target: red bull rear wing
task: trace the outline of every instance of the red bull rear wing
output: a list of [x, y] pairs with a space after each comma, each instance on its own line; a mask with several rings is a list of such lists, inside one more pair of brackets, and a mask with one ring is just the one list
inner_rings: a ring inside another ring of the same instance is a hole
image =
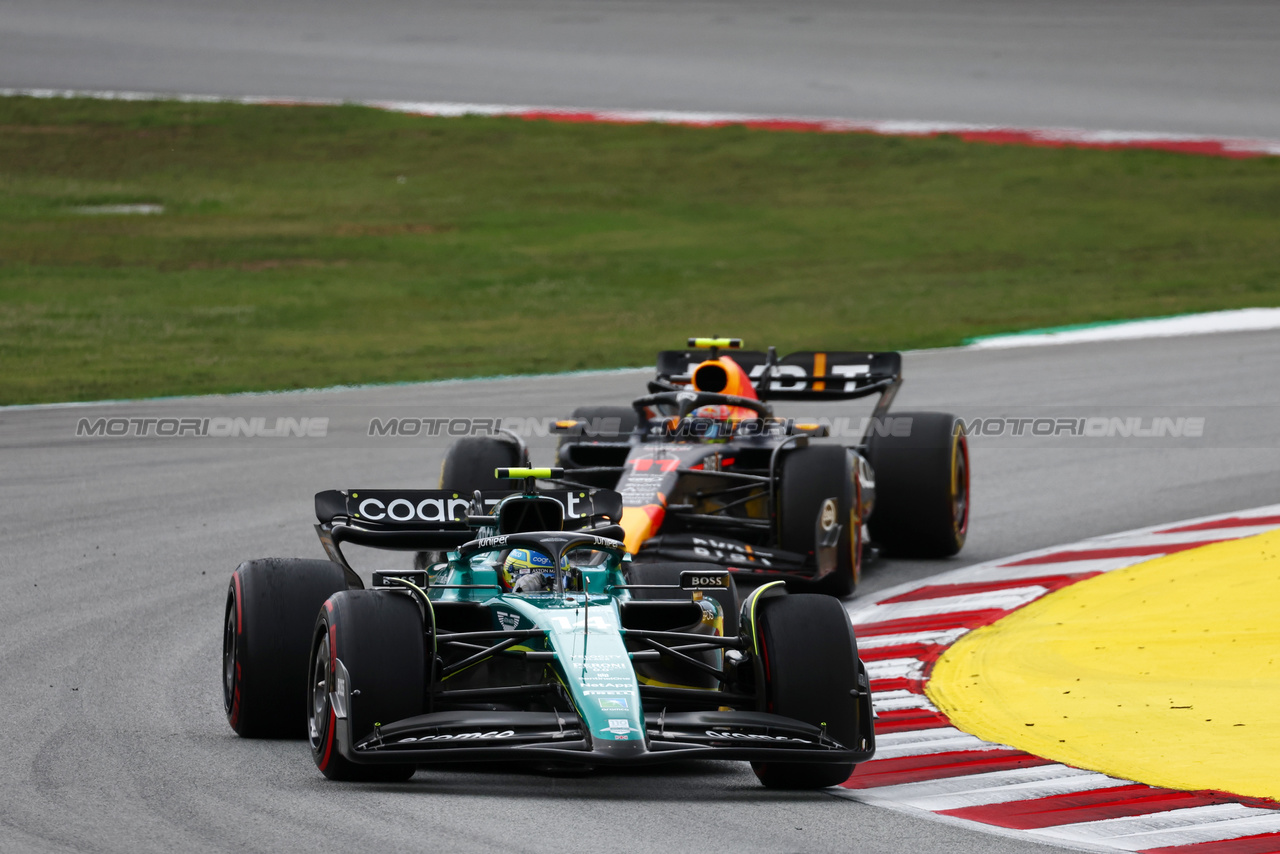
[[[726, 355], [744, 369], [755, 386], [756, 393], [761, 400], [809, 400], [814, 401], [852, 399], [880, 393], [891, 399], [902, 379], [902, 361], [899, 352], [835, 351], [801, 351], [779, 358], [771, 347], [769, 353], [734, 349]], [[658, 356], [656, 390], [688, 385], [694, 370], [708, 358], [706, 349], [660, 351]]]

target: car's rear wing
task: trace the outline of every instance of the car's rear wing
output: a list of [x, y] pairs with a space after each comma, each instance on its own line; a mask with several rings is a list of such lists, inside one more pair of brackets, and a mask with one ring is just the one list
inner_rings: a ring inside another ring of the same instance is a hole
[[[779, 358], [771, 347], [769, 352], [736, 350], [724, 354], [739, 364], [749, 375], [761, 400], [797, 400], [826, 401], [858, 398], [878, 393], [883, 395], [878, 409], [886, 409], [902, 380], [902, 361], [899, 352], [802, 351]], [[705, 349], [661, 351], [658, 356], [657, 381], [658, 385], [679, 386], [688, 384], [693, 368], [709, 357]]]
[[345, 567], [349, 567], [339, 548], [344, 541], [380, 549], [417, 551], [452, 549], [476, 538], [477, 528], [492, 527], [499, 533], [533, 530], [581, 530], [619, 522], [623, 505], [620, 494], [608, 489], [550, 489], [531, 494], [502, 490], [479, 491], [480, 507], [475, 506], [475, 498], [452, 490], [413, 490], [353, 489], [323, 491], [315, 495], [316, 530], [329, 557]]

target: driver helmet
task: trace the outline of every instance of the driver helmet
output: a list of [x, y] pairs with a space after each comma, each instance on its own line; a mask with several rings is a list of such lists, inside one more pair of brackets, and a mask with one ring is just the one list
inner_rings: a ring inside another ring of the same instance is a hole
[[[508, 587], [514, 592], [540, 592], [552, 589], [554, 585], [554, 575], [552, 559], [540, 552], [526, 548], [516, 548], [509, 553], [503, 564], [503, 577]], [[562, 562], [562, 567], [567, 568], [567, 562]]]
[[[745, 408], [725, 405], [705, 405], [694, 409], [690, 414], [691, 417], [708, 419], [725, 420], [735, 419], [740, 420], [748, 416], [741, 414]], [[755, 417], [755, 413], [749, 410], [745, 410], [751, 417]]]

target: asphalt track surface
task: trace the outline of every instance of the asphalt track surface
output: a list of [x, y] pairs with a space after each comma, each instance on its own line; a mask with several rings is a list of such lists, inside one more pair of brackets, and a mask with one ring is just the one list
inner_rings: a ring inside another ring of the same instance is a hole
[[[219, 679], [222, 610], [229, 573], [241, 559], [273, 555], [322, 556], [311, 526], [311, 493], [327, 487], [432, 486], [447, 441], [366, 436], [370, 417], [557, 416], [579, 403], [623, 402], [642, 390], [645, 374], [636, 372], [404, 386], [328, 392], [0, 410], [0, 450], [6, 499], [0, 522], [0, 585], [0, 716], [9, 734], [0, 757], [0, 849], [17, 851], [310, 850], [781, 852], [1028, 852], [1047, 849], [1021, 840], [993, 837], [816, 793], [773, 793], [760, 788], [745, 765], [707, 762], [644, 771], [559, 778], [513, 771], [423, 770], [403, 786], [328, 783], [314, 768], [303, 743], [241, 740], [224, 722]], [[884, 561], [866, 570], [863, 592], [1018, 551], [1166, 521], [1274, 503], [1280, 481], [1280, 335], [1242, 334], [1001, 351], [940, 351], [909, 354], [899, 408], [948, 408], [968, 417], [1177, 414], [1208, 419], [1202, 439], [973, 438], [973, 534], [961, 557], [946, 561]], [[80, 417], [330, 417], [326, 438], [75, 438]], [[533, 440], [535, 463], [549, 460], [551, 438]]]
[[1280, 137], [1276, 92], [1280, 90], [1280, 4], [1268, 0], [803, 0], [385, 0], [0, 0], [0, 87], [47, 87], [272, 96], [467, 102], [607, 108], [702, 110], [867, 119], [893, 119]]

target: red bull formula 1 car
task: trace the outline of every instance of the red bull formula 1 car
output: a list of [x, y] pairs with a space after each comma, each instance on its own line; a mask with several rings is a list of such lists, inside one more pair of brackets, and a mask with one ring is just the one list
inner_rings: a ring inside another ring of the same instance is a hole
[[[969, 521], [969, 454], [961, 423], [951, 414], [931, 412], [888, 413], [902, 380], [901, 355], [895, 352], [798, 352], [779, 358], [774, 347], [765, 352], [741, 350], [740, 339], [689, 339], [689, 349], [661, 352], [649, 393], [627, 407], [585, 406], [557, 425], [561, 434], [556, 463], [566, 471], [561, 485], [615, 488], [623, 497], [622, 525], [626, 549], [638, 561], [697, 561], [719, 565], [756, 580], [786, 580], [793, 588], [844, 596], [855, 588], [865, 555], [880, 551], [917, 558], [954, 556], [964, 545]], [[503, 434], [462, 439], [450, 449], [442, 468], [442, 489], [492, 488], [494, 468], [528, 463], [528, 451], [517, 436]], [[842, 401], [879, 395], [864, 432], [848, 445], [819, 441], [830, 432], [822, 423], [804, 424], [775, 415], [773, 401]]]

